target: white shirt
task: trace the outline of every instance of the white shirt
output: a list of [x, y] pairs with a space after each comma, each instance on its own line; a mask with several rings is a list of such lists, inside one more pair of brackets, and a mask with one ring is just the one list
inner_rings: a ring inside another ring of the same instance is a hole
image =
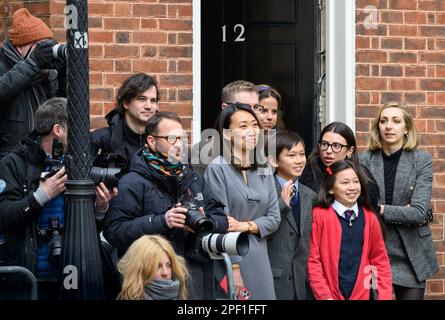
[[357, 201], [350, 209], [339, 202], [335, 200], [334, 201], [332, 205], [333, 209], [335, 210], [337, 214], [345, 219], [346, 219], [345, 212], [345, 211], [350, 210], [354, 211], [354, 215], [352, 215], [350, 221], [357, 219], [359, 211]]

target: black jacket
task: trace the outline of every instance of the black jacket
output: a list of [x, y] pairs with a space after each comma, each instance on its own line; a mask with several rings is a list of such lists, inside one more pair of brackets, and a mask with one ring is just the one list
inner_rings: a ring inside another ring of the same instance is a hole
[[[198, 250], [200, 237], [195, 234], [187, 232], [179, 228], [168, 228], [165, 219], [165, 213], [180, 200], [183, 205], [187, 200], [182, 196], [192, 190], [195, 194], [202, 193], [204, 209], [207, 217], [214, 223], [211, 232], [218, 233], [226, 233], [228, 228], [227, 216], [224, 211], [224, 205], [216, 200], [205, 183], [202, 177], [194, 172], [190, 166], [185, 167], [183, 182], [179, 183], [176, 177], [161, 175], [156, 172], [147, 165], [143, 157], [141, 149], [133, 156], [129, 173], [121, 178], [119, 182], [119, 194], [110, 202], [110, 207], [105, 217], [104, 230], [104, 236], [111, 245], [118, 249], [118, 255], [122, 256], [132, 243], [145, 234], [160, 234], [167, 238], [172, 244], [176, 253], [185, 257], [191, 277], [187, 284], [189, 294], [188, 299], [213, 299], [217, 296], [221, 297], [222, 291], [214, 282], [215, 278], [214, 270], [221, 270], [221, 265], [213, 262], [209, 257]], [[192, 259], [198, 255], [201, 260]]]
[[92, 151], [93, 155], [97, 155], [100, 148], [103, 153], [116, 153], [124, 159], [126, 160], [126, 168], [128, 169], [130, 164], [131, 158], [137, 150], [144, 146], [145, 141], [143, 136], [133, 132], [126, 124], [124, 115], [116, 109], [114, 109], [106, 115], [108, 127], [98, 129], [92, 132], [90, 137], [91, 139]]
[[4, 47], [0, 48], [0, 131], [3, 137], [7, 138], [7, 142], [0, 145], [0, 158], [6, 154], [30, 132], [34, 129], [34, 113], [38, 106], [50, 98], [55, 97], [66, 97], [66, 64], [58, 60], [54, 69], [43, 71], [30, 59], [22, 60], [16, 63], [9, 58], [5, 53], [5, 43]]
[[26, 268], [34, 273], [36, 264], [37, 245], [36, 236], [36, 218], [40, 213], [42, 208], [33, 196], [33, 192], [38, 188], [40, 175], [43, 170], [45, 159], [45, 154], [37, 141], [36, 135], [32, 133], [13, 149], [13, 151], [0, 160], [0, 233], [4, 236], [6, 241], [0, 245], [0, 265], [18, 265]]
[[[119, 194], [111, 200], [109, 209], [105, 218], [104, 229], [104, 235], [113, 247], [117, 248], [121, 257], [132, 243], [145, 234], [161, 234], [171, 241], [177, 253], [181, 255], [185, 254], [187, 243], [192, 235], [179, 228], [168, 228], [165, 219], [165, 213], [180, 200], [189, 189], [196, 193], [202, 193], [204, 198], [206, 216], [213, 222], [214, 228], [211, 232], [226, 233], [228, 226], [227, 218], [223, 210], [224, 205], [216, 201], [214, 197], [206, 186], [202, 177], [198, 175], [187, 165], [184, 174], [183, 182], [179, 183], [177, 178], [173, 176], [160, 175], [147, 165], [140, 149], [133, 158], [129, 173], [121, 178], [119, 182]], [[187, 199], [183, 198], [182, 203]]]

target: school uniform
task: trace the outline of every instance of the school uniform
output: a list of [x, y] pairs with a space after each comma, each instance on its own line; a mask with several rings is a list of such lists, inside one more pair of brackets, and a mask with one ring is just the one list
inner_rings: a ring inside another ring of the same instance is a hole
[[[371, 285], [372, 271], [376, 271], [376, 287], [378, 295], [375, 299], [382, 300], [390, 300], [392, 296], [392, 279], [390, 265], [378, 219], [373, 212], [361, 207], [345, 208], [336, 201], [329, 208], [315, 207], [312, 213], [312, 230], [308, 263], [308, 279], [316, 299], [353, 300], [369, 300]], [[345, 211], [354, 211], [348, 219]]]
[[270, 235], [268, 239], [268, 249], [270, 262], [274, 279], [274, 286], [277, 299], [282, 300], [304, 300], [312, 296], [307, 278], [307, 261], [309, 253], [309, 244], [312, 225], [312, 208], [316, 195], [312, 190], [298, 182], [298, 179], [294, 183], [297, 197], [294, 202], [291, 199], [291, 208], [281, 198], [282, 186], [287, 182], [279, 176], [275, 174], [275, 182], [281, 218], [281, 222], [278, 230]]

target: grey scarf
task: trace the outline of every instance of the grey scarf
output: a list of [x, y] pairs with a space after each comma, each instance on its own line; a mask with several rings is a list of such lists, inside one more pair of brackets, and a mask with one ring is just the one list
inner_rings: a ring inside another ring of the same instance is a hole
[[171, 300], [178, 299], [179, 293], [180, 284], [179, 280], [154, 280], [145, 285], [145, 291], [144, 300]]

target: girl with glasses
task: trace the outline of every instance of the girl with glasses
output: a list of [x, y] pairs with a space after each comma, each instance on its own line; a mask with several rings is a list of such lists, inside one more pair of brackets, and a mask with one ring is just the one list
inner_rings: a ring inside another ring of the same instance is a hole
[[359, 164], [356, 140], [352, 129], [344, 123], [340, 122], [332, 122], [323, 128], [317, 145], [309, 156], [307, 165], [302, 175], [299, 180], [302, 184], [307, 186], [315, 192], [319, 192], [325, 170], [334, 163], [341, 160], [349, 160], [354, 163], [355, 167], [362, 171], [370, 184], [368, 188], [369, 195], [373, 210], [378, 212], [378, 200], [379, 190], [377, 184], [367, 169]]

